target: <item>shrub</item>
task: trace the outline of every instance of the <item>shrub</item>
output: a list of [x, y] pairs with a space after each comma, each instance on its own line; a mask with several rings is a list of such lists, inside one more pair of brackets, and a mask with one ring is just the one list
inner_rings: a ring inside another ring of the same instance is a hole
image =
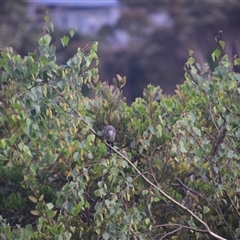
[[[226, 55], [221, 56], [221, 49], [215, 50], [212, 55], [213, 61], [218, 61], [218, 66], [212, 71], [206, 68], [197, 68], [191, 51], [185, 67], [185, 82], [177, 87], [176, 94], [168, 97], [162, 93], [161, 88], [150, 85], [143, 91], [143, 98], [137, 98], [129, 107], [125, 102], [122, 91], [127, 79], [118, 75], [111, 85], [99, 80], [98, 70], [97, 43], [93, 42], [83, 48], [79, 48], [74, 56], [64, 65], [57, 64], [56, 47], [51, 42], [52, 25], [47, 20], [46, 31], [39, 40], [37, 51], [22, 57], [14, 52], [11, 46], [1, 50], [0, 132], [2, 136], [0, 142], [0, 204], [1, 220], [0, 233], [1, 239], [161, 239], [170, 237], [174, 239], [184, 238], [189, 239], [231, 239], [239, 237], [239, 162], [239, 141], [240, 137], [239, 120], [239, 87], [240, 75], [232, 71], [232, 65], [240, 65], [240, 58], [235, 58], [232, 64]], [[115, 154], [107, 155], [105, 143], [100, 137], [101, 131], [106, 124], [113, 124], [117, 131]], [[71, 30], [59, 40], [66, 47], [75, 31]], [[224, 41], [219, 41], [220, 46], [224, 49]]]

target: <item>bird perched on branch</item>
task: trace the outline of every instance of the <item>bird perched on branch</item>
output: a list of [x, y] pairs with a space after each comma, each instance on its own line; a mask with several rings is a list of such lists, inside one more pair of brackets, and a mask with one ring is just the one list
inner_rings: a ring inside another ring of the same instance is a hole
[[[114, 146], [113, 143], [115, 140], [116, 133], [116, 129], [111, 125], [106, 125], [103, 130], [102, 133], [102, 137], [106, 140], [108, 144], [112, 147]], [[112, 154], [112, 150], [109, 146], [108, 149], [108, 154]]]

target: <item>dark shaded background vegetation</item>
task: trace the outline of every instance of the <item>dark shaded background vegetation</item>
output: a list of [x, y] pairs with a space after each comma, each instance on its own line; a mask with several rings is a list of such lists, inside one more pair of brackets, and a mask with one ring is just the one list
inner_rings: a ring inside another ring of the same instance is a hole
[[[188, 56], [188, 49], [193, 49], [198, 62], [202, 65], [209, 60], [211, 52], [216, 46], [214, 38], [221, 30], [223, 39], [226, 43], [226, 53], [230, 56], [236, 54], [240, 54], [240, 33], [239, 29], [240, 23], [240, 4], [236, 1], [169, 1], [165, 2], [147, 1], [138, 1], [120, 0], [121, 4], [121, 17], [114, 28], [106, 26], [102, 28], [96, 36], [82, 36], [79, 30], [74, 39], [75, 42], [68, 47], [58, 51], [58, 62], [64, 62], [76, 51], [77, 47], [84, 47], [88, 41], [95, 40], [99, 41], [99, 56], [101, 60], [99, 67], [101, 79], [111, 82], [117, 73], [127, 77], [128, 82], [124, 93], [129, 103], [133, 101], [137, 96], [141, 96], [143, 88], [149, 83], [160, 85], [164, 92], [172, 94], [176, 88], [175, 85], [183, 82], [183, 66]], [[0, 28], [1, 32], [0, 41], [0, 47], [13, 46], [15, 51], [23, 55], [30, 51], [34, 51], [36, 41], [39, 37], [40, 30], [43, 26], [43, 19], [47, 9], [43, 7], [39, 8], [36, 13], [36, 18], [28, 16], [28, 4], [26, 0], [20, 1], [5, 1], [1, 3], [0, 18]], [[108, 41], [109, 37], [114, 37], [118, 30], [125, 31], [130, 37], [127, 47], [118, 47], [116, 41], [116, 46], [112, 47]], [[171, 23], [166, 26], [154, 26], [148, 18], [153, 14], [161, 13], [164, 12], [170, 16]], [[64, 33], [59, 29], [55, 29], [55, 38], [57, 39]]]

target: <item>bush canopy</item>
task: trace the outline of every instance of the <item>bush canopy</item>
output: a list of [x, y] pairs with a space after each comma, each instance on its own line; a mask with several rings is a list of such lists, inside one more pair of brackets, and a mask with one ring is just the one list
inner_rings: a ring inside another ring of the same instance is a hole
[[[1, 49], [0, 64], [0, 194], [0, 239], [7, 239], [182, 239], [236, 239], [240, 237], [239, 223], [240, 219], [239, 203], [240, 189], [240, 114], [239, 93], [240, 74], [233, 71], [234, 66], [240, 66], [240, 58], [229, 59], [224, 53], [225, 42], [216, 38], [218, 48], [212, 54], [212, 59], [217, 66], [211, 71], [207, 65], [201, 66], [195, 62], [193, 51], [189, 50], [189, 57], [185, 66], [185, 82], [178, 86], [173, 96], [164, 95], [159, 86], [148, 85], [144, 90], [142, 98], [137, 98], [131, 105], [127, 105], [122, 92], [127, 78], [117, 75], [112, 84], [100, 80], [98, 69], [97, 42], [92, 42], [82, 48], [78, 48], [74, 56], [63, 65], [57, 64], [56, 49], [51, 36], [53, 26], [46, 17], [45, 32], [39, 40], [37, 50], [23, 57], [19, 55], [10, 47]], [[107, 145], [101, 137], [101, 131], [106, 124], [112, 124], [117, 131], [114, 154], [107, 155]], [[68, 34], [59, 39], [64, 47], [68, 45], [75, 32], [71, 29]]]

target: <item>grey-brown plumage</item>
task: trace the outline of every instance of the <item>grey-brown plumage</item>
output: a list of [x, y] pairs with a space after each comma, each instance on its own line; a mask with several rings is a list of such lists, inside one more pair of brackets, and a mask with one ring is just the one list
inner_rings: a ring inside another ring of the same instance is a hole
[[[116, 129], [111, 125], [106, 125], [103, 130], [102, 135], [102, 136], [107, 142], [107, 143], [113, 147], [114, 146], [113, 143], [115, 140], [116, 133]], [[108, 154], [112, 154], [112, 150], [109, 146], [108, 149]]]

